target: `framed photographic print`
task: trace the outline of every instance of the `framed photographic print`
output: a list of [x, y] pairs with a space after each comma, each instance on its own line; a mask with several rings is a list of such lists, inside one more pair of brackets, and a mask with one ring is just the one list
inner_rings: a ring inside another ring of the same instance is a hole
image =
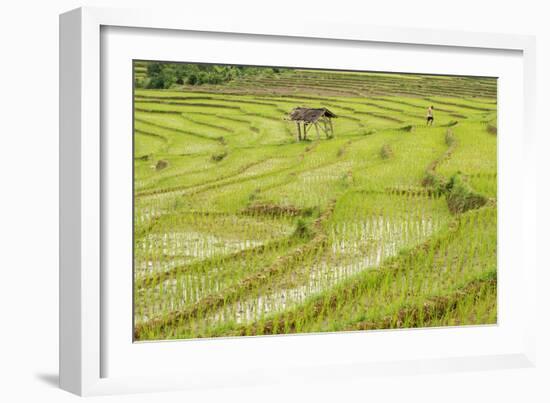
[[528, 236], [535, 224], [530, 174], [533, 170], [532, 97], [534, 87], [533, 38], [521, 36], [307, 24], [297, 28], [175, 18], [167, 13], [80, 8], [61, 16], [61, 156], [60, 379], [63, 388], [82, 395], [253, 384], [302, 378], [327, 379], [386, 372], [390, 374], [530, 366], [534, 357], [532, 313], [535, 265]]

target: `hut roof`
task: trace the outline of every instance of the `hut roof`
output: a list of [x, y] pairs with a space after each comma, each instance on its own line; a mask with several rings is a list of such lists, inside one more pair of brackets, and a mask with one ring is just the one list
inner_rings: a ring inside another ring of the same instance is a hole
[[297, 107], [291, 111], [289, 116], [291, 120], [296, 121], [302, 121], [310, 123], [316, 122], [320, 117], [325, 116], [331, 118], [338, 117], [326, 108], [313, 108]]

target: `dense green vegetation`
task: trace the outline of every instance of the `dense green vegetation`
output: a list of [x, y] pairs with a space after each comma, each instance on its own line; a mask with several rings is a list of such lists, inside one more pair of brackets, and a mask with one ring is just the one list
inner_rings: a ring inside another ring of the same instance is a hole
[[[135, 62], [134, 133], [134, 276], [135, 338], [142, 340], [480, 324], [496, 323], [496, 272], [497, 178], [496, 79], [254, 68], [244, 72], [235, 67], [183, 65]], [[297, 141], [296, 126], [286, 118], [295, 106], [326, 107], [336, 114], [333, 139], [310, 132], [308, 141]], [[177, 66], [176, 80], [152, 85], [154, 78]], [[426, 127], [425, 116], [428, 105], [434, 105], [435, 125]], [[199, 71], [213, 76], [195, 83], [188, 78]]]
[[205, 84], [223, 84], [241, 77], [258, 75], [271, 77], [276, 73], [282, 72], [280, 68], [263, 68], [243, 66], [232, 66], [201, 64], [167, 63], [155, 62], [144, 62], [136, 61], [134, 66], [135, 80], [135, 86], [139, 88], [162, 89], [167, 89], [183, 85], [194, 86], [199, 86]]

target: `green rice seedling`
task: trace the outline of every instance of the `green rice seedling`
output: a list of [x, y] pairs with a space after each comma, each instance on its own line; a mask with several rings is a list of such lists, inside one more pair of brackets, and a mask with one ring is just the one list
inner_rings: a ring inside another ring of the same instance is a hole
[[[136, 82], [134, 112], [134, 315], [136, 340], [168, 339], [496, 323], [496, 202], [497, 186], [496, 137], [490, 128], [496, 121], [496, 80], [479, 78], [281, 69], [244, 69], [234, 77], [221, 83], [175, 84], [170, 90], [141, 88], [152, 84], [145, 61], [135, 65]], [[338, 116], [333, 121], [335, 137], [329, 140], [308, 133], [308, 142], [296, 142], [295, 125], [286, 118], [295, 106], [327, 107]], [[434, 105], [435, 126], [424, 126], [427, 105]]]

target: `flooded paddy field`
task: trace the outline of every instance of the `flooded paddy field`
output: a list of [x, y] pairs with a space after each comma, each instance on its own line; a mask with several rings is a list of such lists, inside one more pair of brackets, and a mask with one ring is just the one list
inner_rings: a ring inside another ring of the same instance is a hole
[[[496, 323], [497, 173], [496, 80], [483, 78], [269, 69], [237, 74], [224, 82], [196, 84], [175, 82], [165, 89], [150, 88], [156, 70], [147, 62], [135, 62], [137, 71], [134, 104], [134, 332], [136, 341], [190, 338], [481, 324]], [[296, 123], [288, 117], [296, 107], [331, 110], [332, 136], [310, 127], [305, 138], [298, 139]], [[433, 105], [434, 125], [426, 125], [427, 108]]]

